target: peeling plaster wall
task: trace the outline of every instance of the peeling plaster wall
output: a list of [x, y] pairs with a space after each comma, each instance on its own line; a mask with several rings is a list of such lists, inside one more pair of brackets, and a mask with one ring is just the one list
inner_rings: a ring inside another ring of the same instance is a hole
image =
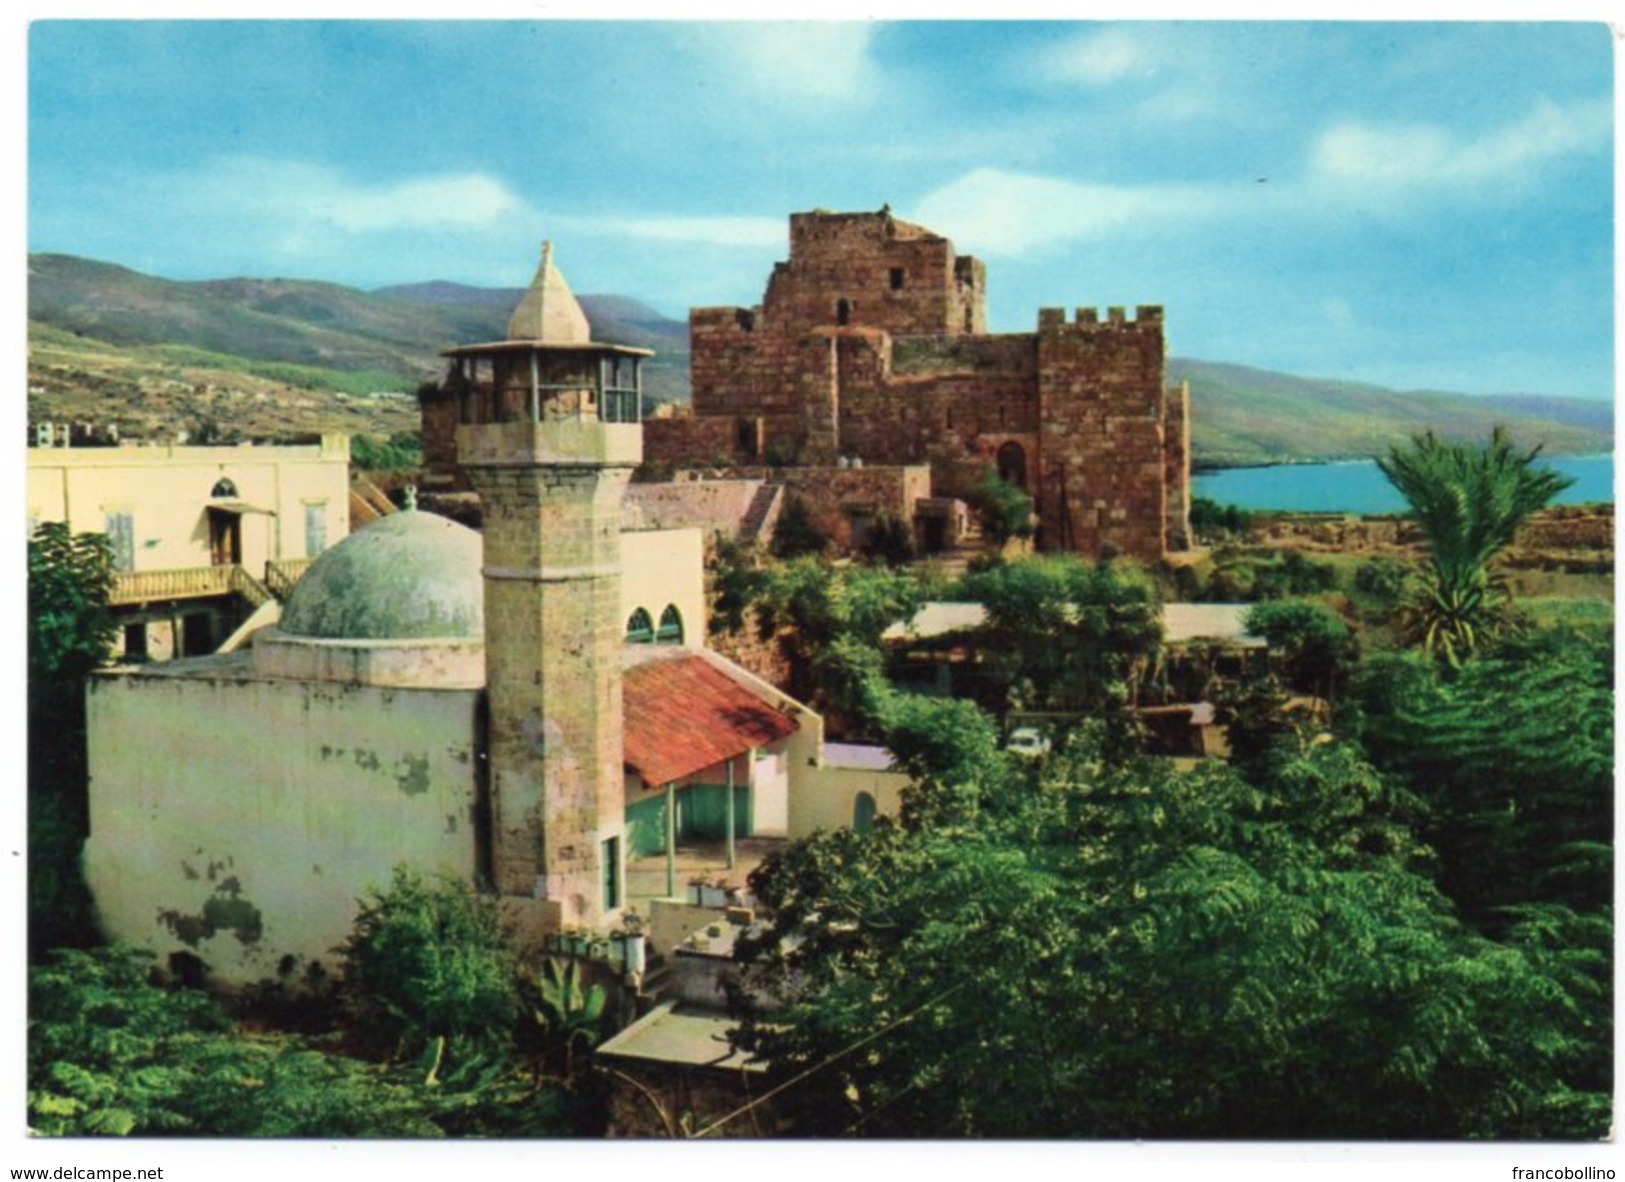
[[176, 674], [116, 674], [94, 678], [89, 697], [91, 832], [85, 855], [86, 874], [107, 935], [167, 955], [183, 951], [201, 958], [219, 984], [238, 985], [276, 976], [284, 956], [327, 961], [349, 932], [360, 896], [371, 886], [387, 886], [396, 863], [471, 878], [475, 871], [475, 690], [411, 690], [248, 680], [232, 673], [230, 664], [207, 658]]

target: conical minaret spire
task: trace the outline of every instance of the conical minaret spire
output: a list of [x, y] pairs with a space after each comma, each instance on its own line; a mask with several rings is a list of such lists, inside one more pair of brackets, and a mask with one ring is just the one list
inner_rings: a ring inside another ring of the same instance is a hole
[[558, 345], [585, 344], [590, 341], [591, 332], [589, 323], [579, 304], [553, 261], [550, 240], [542, 243], [541, 260], [530, 287], [515, 309], [508, 324], [507, 338], [512, 341], [533, 341]]

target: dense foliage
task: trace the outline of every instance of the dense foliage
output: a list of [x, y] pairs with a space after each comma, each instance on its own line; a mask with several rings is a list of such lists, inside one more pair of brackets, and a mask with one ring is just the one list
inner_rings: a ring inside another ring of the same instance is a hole
[[1347, 625], [1334, 613], [1321, 604], [1300, 600], [1278, 600], [1259, 604], [1248, 610], [1244, 624], [1247, 633], [1264, 638], [1281, 667], [1287, 685], [1296, 693], [1331, 698], [1359, 655], [1357, 645]]
[[351, 438], [351, 459], [355, 466], [366, 471], [399, 471], [416, 469], [422, 465], [420, 433], [415, 431], [397, 431], [381, 442], [369, 435], [356, 435]]
[[1612, 645], [1605, 640], [1548, 633], [1504, 641], [1455, 671], [1403, 654], [1372, 659], [1360, 672], [1352, 690], [1360, 712], [1353, 723], [1375, 763], [1430, 806], [1425, 834], [1441, 855], [1441, 885], [1475, 923], [1496, 927], [1507, 918], [1506, 908], [1534, 902], [1554, 902], [1590, 912], [1611, 902], [1614, 754]]
[[497, 1062], [440, 1085], [425, 1084], [420, 1073], [357, 1060], [309, 1038], [239, 1035], [217, 1001], [199, 991], [161, 987], [152, 980], [150, 956], [114, 947], [91, 952], [63, 951], [30, 972], [28, 1110], [31, 1129], [49, 1136], [382, 1137], [435, 1137], [447, 1135], [549, 1135], [585, 1131], [571, 1095]]
[[113, 584], [112, 554], [105, 534], [72, 534], [62, 522], [40, 524], [28, 541], [28, 744], [29, 944], [31, 957], [55, 946], [83, 946], [96, 938], [91, 903], [79, 871], [80, 852], [88, 825], [85, 693], [88, 675], [107, 660], [115, 630], [109, 602]]
[[983, 702], [998, 709], [1085, 712], [1121, 719], [1138, 698], [1140, 687], [1156, 661], [1161, 639], [1160, 608], [1153, 585], [1132, 569], [1110, 562], [1087, 563], [1065, 556], [1001, 563], [969, 573], [958, 588], [960, 597], [983, 604], [987, 620], [976, 639], [988, 692]]
[[975, 490], [971, 498], [984, 536], [998, 545], [1013, 539], [1030, 538], [1035, 533], [1036, 524], [1031, 497], [1020, 489], [989, 472]]
[[1111, 761], [1093, 741], [1080, 740], [1035, 777], [1012, 768], [980, 786], [980, 809], [914, 809], [917, 820], [813, 837], [764, 866], [752, 884], [777, 917], [763, 937], [745, 947], [755, 984], [782, 997], [787, 1008], [743, 1025], [742, 1040], [767, 1058], [778, 1081], [801, 1077], [781, 1095], [807, 1133], [888, 1136], [1301, 1137], [1600, 1136], [1608, 1126], [1607, 1092], [1577, 1087], [1589, 1046], [1577, 972], [1552, 966], [1547, 945], [1491, 941], [1464, 928], [1424, 873], [1424, 851], [1397, 820], [1389, 789], [1349, 746], [1304, 742], [1285, 752], [1269, 785], [1249, 784], [1221, 765], [1188, 775], [1151, 763]]
[[812, 555], [821, 555], [829, 549], [830, 538], [814, 519], [805, 501], [795, 495], [788, 495], [775, 526], [770, 551], [779, 559], [791, 559]]
[[343, 948], [343, 990], [359, 1032], [373, 1044], [396, 1055], [423, 1055], [432, 1079], [445, 1058], [465, 1052], [498, 1049], [513, 1032], [517, 1008], [515, 960], [492, 898], [475, 894], [456, 879], [427, 880], [409, 868], [397, 866], [389, 889], [371, 892], [363, 901], [352, 935]]
[[1201, 497], [1193, 497], [1190, 503], [1188, 517], [1189, 527], [1199, 540], [1210, 543], [1228, 538], [1245, 536], [1252, 526], [1252, 513], [1233, 505], [1223, 504]]

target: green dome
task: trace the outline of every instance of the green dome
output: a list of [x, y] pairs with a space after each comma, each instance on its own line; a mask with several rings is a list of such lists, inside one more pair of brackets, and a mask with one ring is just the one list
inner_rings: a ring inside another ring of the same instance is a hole
[[293, 589], [283, 610], [280, 630], [294, 636], [338, 640], [473, 639], [483, 638], [482, 540], [478, 533], [441, 516], [409, 509], [386, 516], [358, 530], [319, 556]]

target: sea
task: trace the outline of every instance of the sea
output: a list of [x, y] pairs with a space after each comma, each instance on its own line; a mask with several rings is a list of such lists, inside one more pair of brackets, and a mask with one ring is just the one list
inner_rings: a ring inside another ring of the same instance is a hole
[[[1371, 459], [1337, 462], [1226, 469], [1196, 474], [1192, 480], [1194, 496], [1244, 509], [1304, 512], [1339, 512], [1359, 514], [1402, 513], [1406, 504]], [[1574, 483], [1555, 498], [1555, 505], [1614, 501], [1614, 464], [1612, 455], [1587, 456], [1542, 458], [1539, 462], [1573, 479]]]

